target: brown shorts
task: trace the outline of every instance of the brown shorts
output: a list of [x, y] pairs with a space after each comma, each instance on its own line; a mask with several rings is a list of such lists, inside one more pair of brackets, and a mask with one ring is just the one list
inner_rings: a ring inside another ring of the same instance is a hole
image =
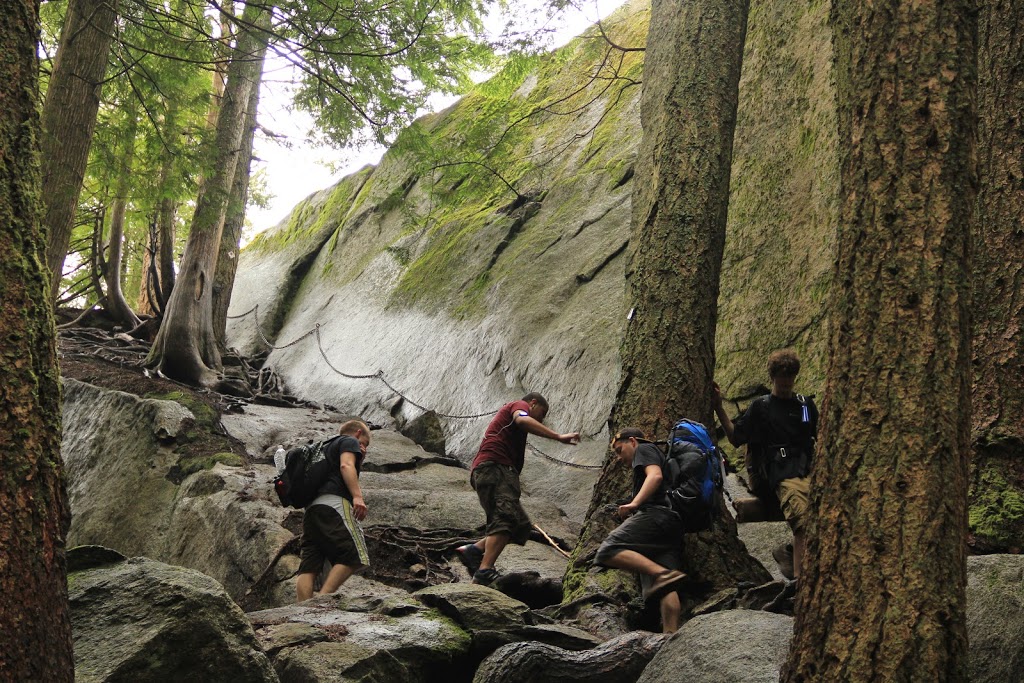
[[325, 559], [333, 565], [338, 564], [357, 568], [368, 564], [369, 560], [364, 538], [352, 513], [351, 502], [344, 500], [344, 510], [349, 516], [348, 520], [331, 505], [319, 504], [311, 506], [305, 510], [303, 521], [303, 531], [300, 548], [300, 562], [299, 573], [320, 573]]
[[476, 492], [486, 516], [486, 535], [503, 534], [508, 535], [513, 543], [524, 545], [533, 527], [532, 523], [520, 502], [521, 492], [519, 476], [513, 467], [492, 462], [483, 462], [472, 470], [470, 482]]
[[792, 530], [797, 533], [805, 528], [806, 516], [809, 504], [809, 477], [803, 477], [783, 480], [777, 487], [777, 493], [783, 513]]

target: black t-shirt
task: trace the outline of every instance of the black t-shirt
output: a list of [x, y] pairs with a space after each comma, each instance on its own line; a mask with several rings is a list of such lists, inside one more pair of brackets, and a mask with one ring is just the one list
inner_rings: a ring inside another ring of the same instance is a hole
[[757, 398], [734, 423], [734, 440], [736, 445], [749, 444], [761, 447], [781, 446], [808, 449], [812, 447], [817, 430], [818, 412], [812, 400], [806, 397], [803, 403], [795, 397], [785, 399], [772, 395]]
[[633, 492], [633, 499], [641, 489], [646, 478], [645, 467], [654, 463], [661, 468], [663, 477], [662, 482], [652, 496], [640, 505], [640, 509], [651, 507], [668, 507], [669, 503], [666, 492], [668, 483], [668, 478], [666, 468], [667, 461], [665, 455], [657, 446], [647, 443], [640, 443], [634, 455], [632, 466]]
[[353, 437], [346, 434], [332, 438], [324, 447], [325, 457], [330, 464], [329, 473], [326, 480], [318, 490], [318, 495], [328, 494], [339, 495], [351, 501], [352, 497], [341, 476], [340, 467], [341, 454], [345, 452], [353, 452], [356, 456], [356, 467], [357, 475], [361, 470], [364, 458], [359, 441]]

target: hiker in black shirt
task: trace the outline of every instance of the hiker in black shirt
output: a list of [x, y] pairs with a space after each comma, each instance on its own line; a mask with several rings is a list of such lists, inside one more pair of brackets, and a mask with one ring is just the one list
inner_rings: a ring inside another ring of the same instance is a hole
[[330, 472], [318, 491], [317, 497], [305, 508], [301, 541], [299, 574], [296, 586], [297, 601], [301, 602], [313, 597], [315, 581], [327, 560], [332, 566], [321, 588], [321, 594], [334, 592], [358, 569], [369, 564], [369, 557], [362, 531], [358, 523], [366, 517], [367, 509], [358, 480], [359, 473], [370, 441], [370, 430], [363, 421], [351, 420], [340, 425], [339, 434], [324, 446], [325, 457], [331, 465]]
[[632, 571], [640, 574], [643, 600], [659, 600], [664, 633], [678, 630], [681, 605], [675, 590], [687, 575], [678, 570], [682, 565], [681, 543], [683, 532], [682, 521], [670, 507], [666, 492], [666, 458], [660, 449], [645, 439], [642, 430], [628, 427], [616, 434], [611, 443], [616, 456], [631, 468], [633, 484], [632, 500], [618, 507], [619, 517], [626, 520], [609, 534], [598, 550], [594, 562], [598, 565]]
[[762, 466], [768, 485], [777, 495], [784, 515], [793, 532], [793, 576], [798, 579], [805, 546], [805, 526], [809, 494], [809, 476], [817, 430], [818, 412], [812, 400], [794, 393], [793, 388], [801, 363], [793, 350], [781, 350], [770, 354], [767, 366], [773, 390], [769, 395], [758, 398], [733, 422], [724, 409], [720, 388], [714, 383], [712, 397], [714, 407], [728, 439], [735, 446], [747, 444], [752, 453], [754, 462]]

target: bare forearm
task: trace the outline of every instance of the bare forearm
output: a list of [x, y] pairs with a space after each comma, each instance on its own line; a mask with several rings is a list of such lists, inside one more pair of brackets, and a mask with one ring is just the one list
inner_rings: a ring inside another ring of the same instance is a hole
[[358, 478], [358, 474], [354, 466], [348, 466], [342, 463], [341, 470], [341, 475], [347, 489], [353, 498], [363, 498]]

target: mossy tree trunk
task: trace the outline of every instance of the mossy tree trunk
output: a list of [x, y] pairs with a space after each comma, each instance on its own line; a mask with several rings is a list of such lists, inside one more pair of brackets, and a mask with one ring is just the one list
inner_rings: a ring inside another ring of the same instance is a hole
[[211, 175], [202, 183], [176, 285], [168, 303], [164, 319], [151, 350], [147, 363], [169, 377], [194, 385], [215, 387], [219, 382], [220, 354], [213, 327], [213, 284], [227, 207], [244, 136], [245, 112], [263, 62], [252, 58], [268, 38], [265, 28], [269, 25], [270, 6], [246, 5], [241, 22], [242, 26], [228, 73], [228, 82], [218, 119], [214, 148], [215, 152]]
[[1024, 351], [1021, 347], [1021, 332], [1024, 325], [1024, 241], [1020, 227], [1024, 222], [1024, 160], [1024, 60], [1024, 4], [1007, 0], [988, 0], [980, 4], [978, 109], [979, 113], [979, 191], [977, 204], [974, 276], [974, 367], [972, 440], [974, 448], [970, 504], [970, 526], [977, 551], [1024, 549], [1024, 379]]
[[226, 214], [215, 274], [213, 297], [213, 321], [215, 336], [220, 347], [224, 349], [227, 317], [234, 280], [237, 270], [240, 245], [245, 219], [250, 177], [254, 137], [260, 94], [260, 85], [267, 47], [265, 40], [252, 58], [259, 61], [259, 68], [245, 113], [245, 128], [240, 154]]
[[45, 243], [40, 224], [40, 182], [38, 162], [40, 123], [37, 109], [39, 65], [35, 51], [39, 34], [39, 0], [17, 0], [6, 5], [0, 15], [0, 177], [0, 302], [0, 330], [0, 442], [0, 679], [7, 681], [73, 681], [74, 669], [64, 543], [70, 520], [60, 458], [60, 397], [49, 276], [45, 266]]
[[117, 17], [118, 0], [70, 0], [42, 112], [43, 135], [41, 140], [43, 172], [42, 197], [45, 208], [43, 223], [47, 238], [46, 262], [52, 275], [51, 296], [56, 301], [73, 227], [75, 212], [82, 186], [98, 112], [101, 91]]
[[842, 152], [838, 251], [830, 304], [832, 326], [819, 448], [812, 477], [811, 520], [796, 606], [795, 630], [784, 681], [967, 680], [967, 649], [965, 612], [967, 499], [970, 410], [969, 230], [975, 192], [976, 15], [971, 0], [913, 3], [899, 0], [837, 2], [833, 14], [840, 139]]
[[[726, 224], [732, 147], [748, 8], [748, 0], [654, 0], [644, 66], [641, 114], [644, 132], [634, 180], [631, 250], [626, 272], [631, 310], [622, 349], [623, 375], [610, 420], [613, 431], [629, 426], [642, 428], [652, 439], [664, 438], [674, 422], [683, 416], [711, 424], [710, 390], [715, 362], [714, 343], [719, 280]], [[688, 571], [718, 587], [770, 578], [763, 568], [748, 555], [736, 535], [736, 525], [727, 516], [714, 532], [686, 538], [683, 546]], [[567, 580], [566, 598], [573, 599], [586, 592], [584, 574], [594, 551], [613, 523], [602, 510], [630, 496], [629, 472], [611, 457], [600, 476]]]

